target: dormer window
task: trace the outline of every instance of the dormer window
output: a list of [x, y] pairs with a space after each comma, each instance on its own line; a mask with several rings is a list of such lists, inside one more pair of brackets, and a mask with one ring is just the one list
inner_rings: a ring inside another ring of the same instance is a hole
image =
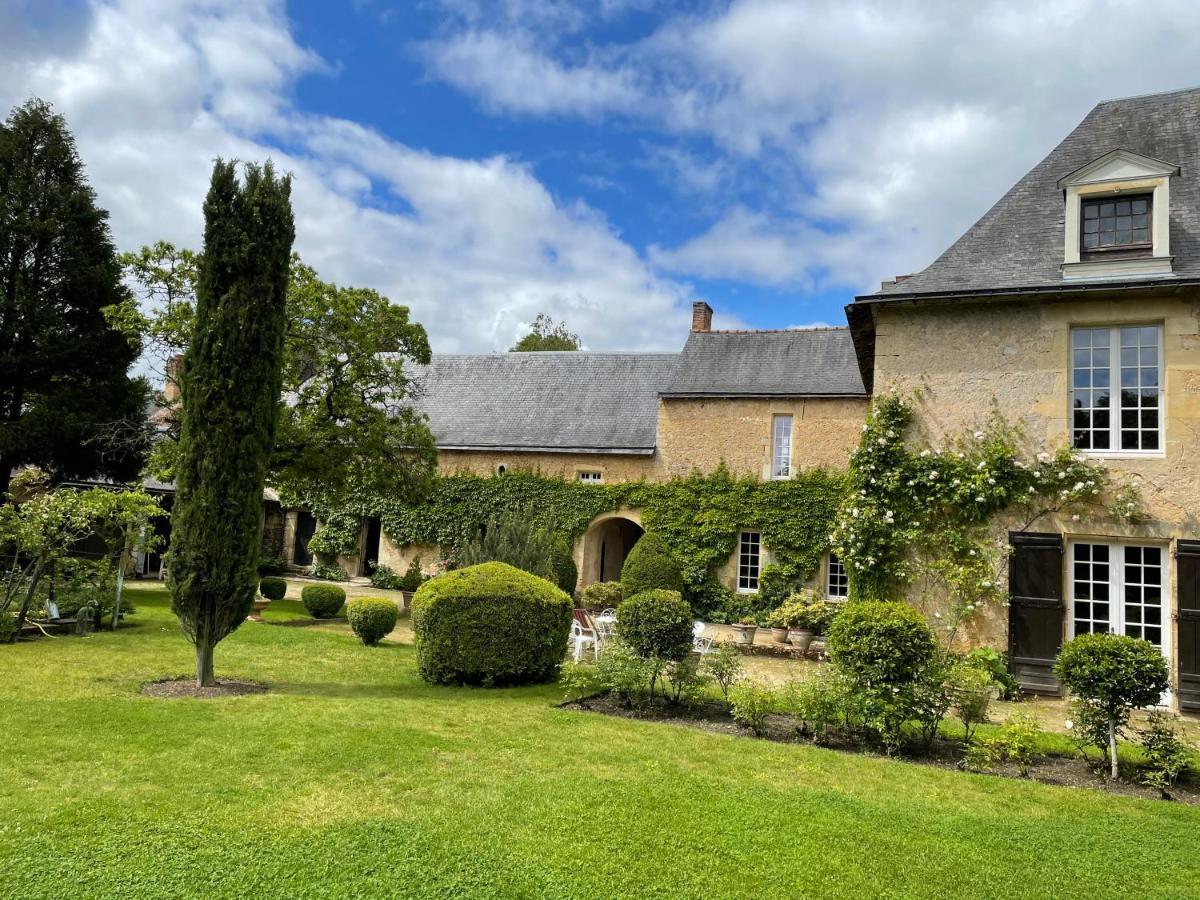
[[1065, 200], [1063, 278], [1069, 280], [1095, 280], [1169, 276], [1173, 273], [1169, 238], [1170, 180], [1179, 174], [1178, 166], [1118, 148], [1100, 157], [1057, 182]]
[[1081, 259], [1105, 258], [1106, 254], [1115, 253], [1150, 256], [1152, 252], [1152, 233], [1151, 216], [1153, 204], [1153, 194], [1081, 198], [1081, 229], [1080, 241]]

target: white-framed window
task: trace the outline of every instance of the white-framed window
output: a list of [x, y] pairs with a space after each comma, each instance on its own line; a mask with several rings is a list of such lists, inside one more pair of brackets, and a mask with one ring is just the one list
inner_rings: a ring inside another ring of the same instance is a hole
[[782, 479], [791, 477], [791, 460], [792, 426], [793, 419], [792, 415], [774, 415], [772, 429], [772, 478]]
[[598, 484], [602, 483], [602, 472], [591, 470], [580, 470], [577, 474], [577, 480], [582, 483], [593, 484]]
[[845, 568], [836, 554], [829, 552], [827, 564], [826, 594], [827, 598], [833, 600], [843, 600], [848, 598], [848, 576]]
[[1170, 635], [1166, 601], [1168, 572], [1166, 547], [1077, 541], [1071, 545], [1070, 600], [1069, 637], [1095, 632], [1110, 632], [1148, 640], [1168, 656]]
[[759, 588], [759, 578], [761, 567], [761, 533], [756, 531], [742, 531], [739, 536], [737, 591], [745, 593], [757, 592]]
[[1132, 325], [1112, 327], [1079, 327], [1071, 329], [1071, 404], [1073, 447], [1084, 451], [1098, 453], [1159, 455], [1163, 452], [1164, 394], [1162, 330], [1161, 325]]

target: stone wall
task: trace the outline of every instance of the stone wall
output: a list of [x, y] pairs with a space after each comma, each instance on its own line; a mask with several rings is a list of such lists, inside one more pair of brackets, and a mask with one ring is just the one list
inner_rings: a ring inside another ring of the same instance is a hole
[[[986, 423], [994, 405], [1009, 421], [1020, 423], [1032, 448], [1050, 451], [1070, 442], [1071, 327], [1080, 326], [1162, 324], [1165, 388], [1165, 451], [1153, 457], [1096, 456], [1119, 477], [1130, 477], [1138, 487], [1150, 518], [1132, 526], [1112, 519], [1099, 510], [1079, 517], [1049, 516], [1037, 521], [1031, 530], [1062, 533], [1068, 541], [1073, 537], [1134, 538], [1166, 546], [1173, 537], [1200, 538], [1200, 310], [1200, 293], [1166, 288], [1161, 296], [1149, 299], [1120, 296], [1102, 300], [1078, 299], [883, 307], [877, 311], [875, 391], [921, 392], [915, 424], [919, 435], [937, 445], [946, 437]], [[1003, 645], [1007, 633], [1003, 613], [983, 617], [972, 640]], [[997, 522], [998, 530], [1021, 525], [1015, 518]], [[930, 611], [939, 608], [936, 595], [926, 605]]]
[[792, 415], [792, 462], [797, 470], [821, 467], [845, 469], [850, 451], [857, 445], [868, 406], [867, 399], [763, 399], [739, 398], [673, 399], [660, 401], [659, 420], [659, 467], [663, 477], [686, 475], [696, 468], [706, 472], [712, 471], [723, 461], [736, 474], [770, 478], [772, 455], [772, 422], [775, 415]]

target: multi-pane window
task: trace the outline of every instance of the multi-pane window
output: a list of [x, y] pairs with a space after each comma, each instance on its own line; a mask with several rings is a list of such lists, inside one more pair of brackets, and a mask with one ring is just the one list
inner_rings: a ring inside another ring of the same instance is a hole
[[773, 419], [773, 439], [772, 478], [787, 478], [791, 476], [791, 457], [792, 427], [793, 417], [789, 415], [775, 415]]
[[1164, 607], [1165, 554], [1161, 547], [1086, 543], [1072, 544], [1072, 636], [1093, 632], [1111, 632], [1144, 639], [1166, 652], [1165, 612]]
[[738, 555], [738, 570], [737, 587], [739, 592], [757, 592], [759, 587], [759, 577], [761, 565], [761, 536], [759, 532], [749, 531], [743, 531], [740, 535]]
[[1084, 451], [1160, 452], [1162, 448], [1163, 396], [1162, 360], [1162, 328], [1156, 325], [1072, 329], [1072, 410], [1073, 446]]
[[848, 597], [848, 577], [845, 568], [836, 554], [830, 553], [828, 557], [827, 574], [827, 598], [832, 599], [844, 599]]
[[577, 475], [579, 482], [591, 484], [598, 484], [602, 483], [602, 473], [598, 471], [586, 470], [580, 470]]
[[1151, 195], [1132, 196], [1081, 200], [1081, 250], [1085, 253], [1101, 252], [1113, 250], [1151, 250]]

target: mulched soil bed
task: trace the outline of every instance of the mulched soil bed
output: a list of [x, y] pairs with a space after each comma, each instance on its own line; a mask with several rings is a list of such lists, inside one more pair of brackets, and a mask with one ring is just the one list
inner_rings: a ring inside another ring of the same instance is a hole
[[268, 689], [266, 684], [242, 681], [219, 681], [215, 687], [197, 687], [194, 678], [179, 678], [145, 683], [141, 689], [141, 693], [147, 696], [159, 698], [184, 698], [207, 699], [265, 693]]
[[[680, 725], [706, 731], [790, 743], [818, 745], [811, 737], [801, 733], [794, 717], [779, 715], [769, 716], [764, 735], [754, 735], [750, 729], [737, 724], [724, 704], [708, 702], [690, 709], [657, 701], [647, 709], [636, 711], [625, 709], [619, 701], [607, 694], [561, 704], [561, 708], [592, 712], [624, 718]], [[1042, 756], [1031, 762], [1027, 776], [1022, 776], [1016, 764], [1002, 763], [990, 774], [1000, 777], [1027, 778], [1044, 784], [1088, 788], [1144, 799], [1161, 799], [1158, 791], [1135, 783], [1110, 781], [1100, 776], [1086, 763], [1078, 757]], [[900, 758], [908, 762], [948, 769], [960, 769], [962, 746], [956, 741], [939, 737], [928, 751], [915, 751]], [[882, 757], [881, 753], [836, 735], [818, 746], [843, 752]], [[1172, 790], [1172, 799], [1192, 805], [1200, 805], [1200, 784], [1193, 780], [1180, 780]]]

